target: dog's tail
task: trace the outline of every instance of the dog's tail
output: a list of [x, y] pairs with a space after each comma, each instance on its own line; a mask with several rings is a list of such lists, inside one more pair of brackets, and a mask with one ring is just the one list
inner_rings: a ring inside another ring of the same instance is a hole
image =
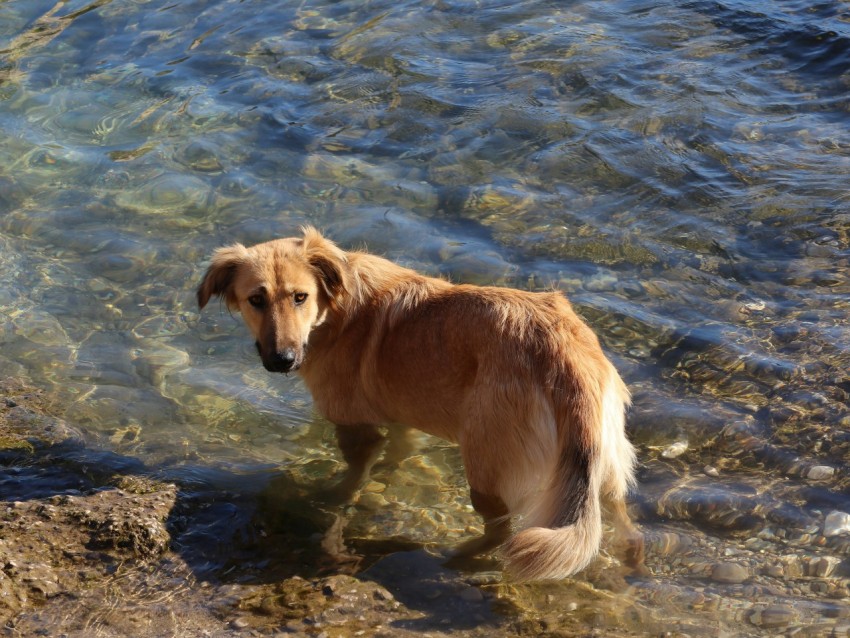
[[[508, 572], [518, 581], [557, 579], [568, 577], [586, 567], [598, 552], [602, 531], [600, 496], [603, 492], [614, 498], [623, 498], [634, 481], [635, 453], [624, 432], [625, 410], [629, 402], [628, 390], [611, 366], [608, 378], [595, 393], [577, 392], [555, 402], [560, 451], [549, 488], [541, 491], [526, 508], [526, 518], [532, 526], [517, 533], [501, 547]], [[580, 396], [588, 397], [582, 402]]]

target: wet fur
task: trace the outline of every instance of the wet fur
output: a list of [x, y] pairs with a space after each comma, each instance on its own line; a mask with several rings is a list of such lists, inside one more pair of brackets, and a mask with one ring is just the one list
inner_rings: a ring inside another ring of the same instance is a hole
[[337, 425], [341, 446], [352, 468], [347, 485], [353, 490], [371, 465], [374, 455], [362, 441], [374, 439], [379, 425], [405, 424], [459, 444], [475, 508], [485, 518], [485, 536], [465, 543], [462, 553], [483, 552], [500, 545], [508, 570], [519, 580], [563, 578], [583, 569], [597, 553], [601, 538], [601, 499], [607, 500], [628, 535], [632, 531], [623, 500], [634, 479], [635, 453], [624, 432], [624, 414], [630, 395], [591, 331], [560, 293], [531, 293], [512, 289], [455, 284], [420, 274], [368, 253], [343, 251], [313, 228], [304, 228], [302, 237], [276, 240], [248, 248], [238, 244], [217, 250], [197, 293], [201, 309], [213, 295], [223, 296], [229, 308], [239, 310], [256, 340], [263, 364], [272, 371], [298, 370], [312, 393], [317, 410]]

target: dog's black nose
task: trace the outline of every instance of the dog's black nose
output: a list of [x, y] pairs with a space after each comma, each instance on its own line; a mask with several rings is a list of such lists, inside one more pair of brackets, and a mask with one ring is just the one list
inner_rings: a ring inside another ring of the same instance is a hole
[[293, 348], [288, 348], [283, 351], [277, 353], [277, 358], [280, 363], [288, 368], [294, 364], [296, 360], [296, 354]]
[[261, 355], [264, 366], [267, 370], [274, 372], [288, 372], [297, 368], [297, 354], [293, 348], [288, 348], [282, 351], [276, 352], [266, 357], [262, 357], [262, 352]]
[[294, 368], [296, 363], [297, 357], [295, 350], [291, 347], [275, 353], [270, 357], [270, 360], [266, 366], [270, 371], [281, 372], [288, 372]]

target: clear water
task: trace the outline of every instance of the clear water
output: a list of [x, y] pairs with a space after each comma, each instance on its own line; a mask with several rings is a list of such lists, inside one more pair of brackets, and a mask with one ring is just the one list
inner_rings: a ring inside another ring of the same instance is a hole
[[[650, 576], [633, 580], [626, 612], [600, 597], [587, 621], [650, 631], [669, 626], [694, 635], [799, 630], [810, 636], [848, 624], [848, 537], [822, 533], [830, 512], [849, 512], [850, 397], [850, 12], [845, 2], [757, 1], [323, 1], [5, 0], [0, 8], [0, 372], [43, 386], [99, 446], [143, 461], [155, 474], [186, 486], [257, 493], [282, 475], [309, 484], [341, 469], [329, 428], [315, 414], [299, 381], [266, 374], [240, 321], [215, 305], [198, 316], [193, 292], [214, 247], [293, 234], [303, 222], [318, 225], [344, 246], [362, 246], [424, 271], [471, 282], [564, 290], [595, 328], [635, 394], [629, 432], [640, 450], [641, 482], [633, 508], [649, 539]], [[468, 507], [456, 452], [431, 439], [425, 449], [359, 505], [351, 536], [451, 545], [478, 523]], [[721, 562], [746, 566], [748, 581], [728, 584], [714, 571]]]

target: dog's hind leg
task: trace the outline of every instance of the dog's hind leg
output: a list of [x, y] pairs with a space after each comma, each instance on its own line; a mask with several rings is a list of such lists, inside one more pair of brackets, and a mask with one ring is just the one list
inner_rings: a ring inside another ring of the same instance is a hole
[[636, 576], [648, 573], [645, 563], [644, 554], [644, 536], [634, 523], [629, 515], [624, 499], [611, 497], [610, 495], [604, 498], [605, 509], [612, 515], [615, 532], [613, 543], [614, 550], [624, 565], [630, 569]]
[[453, 551], [453, 559], [462, 559], [487, 553], [502, 545], [511, 533], [511, 520], [509, 511], [501, 498], [488, 495], [471, 488], [470, 495], [473, 508], [484, 518], [485, 530], [482, 536], [466, 541]]

